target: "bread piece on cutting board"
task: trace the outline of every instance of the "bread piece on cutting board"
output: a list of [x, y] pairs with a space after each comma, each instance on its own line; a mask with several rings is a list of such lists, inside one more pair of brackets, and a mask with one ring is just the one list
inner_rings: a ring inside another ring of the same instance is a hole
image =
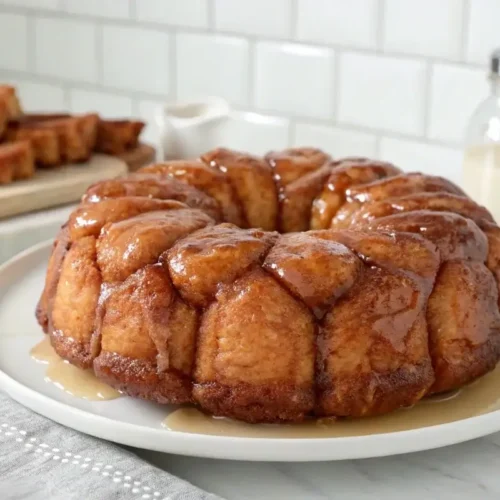
[[[93, 155], [87, 163], [66, 165], [56, 169], [38, 169], [33, 177], [22, 182], [16, 182], [6, 185], [0, 186], [0, 218], [78, 201], [89, 185], [99, 181], [123, 175], [128, 171], [127, 164], [118, 158], [102, 155]], [[0, 175], [3, 170], [0, 165]]]

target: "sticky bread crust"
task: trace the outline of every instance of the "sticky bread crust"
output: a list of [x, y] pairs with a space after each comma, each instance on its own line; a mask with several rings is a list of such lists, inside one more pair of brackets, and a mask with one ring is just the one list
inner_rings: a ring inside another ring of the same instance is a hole
[[8, 141], [14, 141], [25, 140], [30, 141], [33, 148], [36, 163], [39, 167], [46, 168], [56, 167], [66, 163], [76, 163], [88, 161], [96, 145], [97, 129], [99, 118], [95, 112], [83, 115], [73, 116], [62, 114], [37, 114], [23, 115], [9, 122], [6, 128], [5, 136]]
[[34, 156], [32, 147], [30, 141], [17, 141], [12, 143], [0, 144], [0, 184], [7, 184], [15, 180], [27, 179], [34, 176], [35, 171]]
[[159, 372], [155, 361], [130, 358], [114, 353], [106, 352], [101, 354], [94, 359], [93, 366], [96, 375], [104, 382], [127, 395], [163, 404], [180, 404], [192, 402], [191, 388], [192, 384], [191, 378], [177, 371]]
[[309, 387], [302, 388], [293, 384], [279, 383], [273, 383], [257, 387], [253, 385], [241, 383], [235, 386], [229, 386], [216, 382], [195, 383], [193, 389], [194, 400], [207, 412], [215, 416], [223, 416], [241, 420], [251, 423], [266, 423], [301, 422], [309, 415], [314, 404], [314, 396]]
[[[91, 186], [55, 242], [44, 289], [37, 310], [37, 320], [50, 335], [57, 353], [79, 367], [92, 367], [100, 379], [128, 395], [160, 403], [193, 403], [209, 414], [258, 423], [298, 422], [307, 417], [359, 417], [382, 414], [414, 404], [426, 395], [456, 389], [493, 369], [500, 358], [500, 320], [498, 291], [500, 284], [500, 230], [489, 213], [447, 180], [421, 174], [402, 174], [396, 166], [359, 157], [333, 161], [326, 154], [307, 147], [259, 157], [223, 149], [206, 153], [202, 161], [168, 162], [147, 167], [137, 174]], [[238, 228], [250, 225], [248, 220], [259, 221], [267, 230]], [[284, 208], [279, 199], [285, 192], [293, 201]], [[469, 306], [456, 309], [461, 300]]]
[[139, 136], [146, 123], [140, 121], [126, 120], [108, 120], [98, 119], [95, 146], [97, 152], [114, 155], [120, 154], [137, 146]]
[[7, 140], [13, 142], [20, 140], [29, 140], [32, 146], [34, 154], [34, 158], [37, 165], [43, 168], [48, 168], [57, 166], [62, 162], [58, 137], [55, 131], [50, 129], [27, 127], [18, 122], [10, 122], [7, 128], [6, 135]]
[[15, 87], [7, 85], [0, 85], [0, 102], [3, 102], [6, 109], [7, 117], [8, 120], [14, 120], [22, 116], [22, 111]]

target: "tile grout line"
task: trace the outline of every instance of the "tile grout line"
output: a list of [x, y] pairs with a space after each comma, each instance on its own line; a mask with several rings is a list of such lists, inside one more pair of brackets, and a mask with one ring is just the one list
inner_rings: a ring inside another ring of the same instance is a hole
[[63, 98], [64, 106], [65, 106], [67, 110], [71, 110], [71, 103], [72, 101], [71, 96], [71, 92], [72, 88], [70, 84], [64, 84], [62, 85], [63, 91]]
[[462, 15], [461, 34], [460, 41], [461, 39], [460, 50], [460, 62], [467, 63], [467, 48], [469, 36], [468, 23], [469, 18], [471, 10], [470, 0], [462, 0]]
[[290, 0], [290, 7], [289, 30], [289, 38], [294, 41], [298, 41], [298, 26], [299, 8], [298, 4], [299, 0]]
[[380, 160], [381, 158], [381, 148], [382, 136], [381, 134], [377, 134], [377, 135], [375, 138], [375, 157]]
[[379, 54], [383, 54], [384, 52], [383, 46], [384, 44], [385, 17], [386, 8], [385, 0], [378, 0], [377, 6], [376, 23], [376, 27], [375, 36], [376, 44], [375, 52]]
[[290, 119], [288, 125], [288, 135], [287, 133], [288, 139], [288, 146], [292, 148], [295, 143], [296, 135], [296, 123], [294, 119]]
[[426, 63], [426, 68], [424, 84], [424, 102], [422, 114], [422, 129], [424, 138], [429, 139], [431, 115], [433, 93], [432, 90], [432, 80], [434, 72], [434, 68], [431, 62]]
[[403, 52], [383, 51], [342, 44], [331, 44], [319, 42], [312, 40], [299, 40], [291, 38], [277, 38], [270, 36], [263, 36], [251, 35], [227, 30], [213, 31], [209, 29], [200, 27], [180, 26], [170, 24], [144, 21], [138, 21], [134, 19], [116, 19], [54, 11], [37, 9], [32, 9], [15, 6], [5, 6], [1, 5], [0, 11], [28, 15], [38, 15], [66, 20], [79, 20], [84, 22], [105, 23], [111, 25], [134, 27], [163, 32], [167, 29], [180, 29], [187, 33], [232, 36], [243, 39], [265, 41], [281, 44], [286, 43], [295, 43], [320, 48], [355, 51], [361, 54], [398, 59], [404, 59], [408, 61], [426, 61], [431, 60], [435, 63], [452, 64], [459, 66], [464, 66], [475, 69], [484, 69], [484, 64], [473, 62], [455, 61], [438, 56], [413, 54]]
[[208, 27], [208, 31], [213, 32], [217, 31], [216, 30], [216, 11], [215, 0], [207, 0], [207, 15]]
[[252, 41], [248, 41], [248, 52], [249, 56], [248, 65], [248, 78], [247, 82], [248, 86], [247, 93], [248, 105], [252, 107], [256, 107], [256, 98], [257, 76], [257, 69], [256, 65], [257, 51], [256, 43]]
[[[296, 115], [276, 110], [260, 108], [256, 106], [236, 106], [234, 111], [243, 110], [283, 119], [326, 127], [336, 126], [347, 131], [365, 133], [373, 135], [381, 134], [390, 136], [397, 139], [412, 141], [453, 149], [459, 148], [460, 144], [452, 141], [430, 140], [423, 136], [406, 134], [391, 130], [383, 130], [359, 124], [339, 120], [334, 123], [329, 119], [325, 119], [308, 116]], [[132, 99], [143, 100], [164, 100], [165, 94], [153, 94], [146, 92], [115, 88], [86, 82], [63, 80], [55, 78], [50, 76], [10, 70], [4, 70], [4, 74], [17, 79], [23, 79], [31, 83], [42, 83], [62, 87], [74, 87], [83, 90], [115, 94]]]
[[27, 26], [26, 41], [27, 45], [26, 49], [27, 63], [27, 68], [34, 73], [36, 72], [36, 16], [27, 16]]
[[95, 25], [95, 32], [94, 36], [95, 40], [95, 53], [97, 73], [97, 82], [102, 85], [104, 84], [104, 60], [103, 55], [104, 49], [103, 45], [104, 33], [104, 27], [100, 24]]
[[333, 86], [332, 119], [332, 123], [337, 125], [339, 117], [341, 85], [340, 69], [341, 63], [341, 59], [343, 55], [343, 51], [336, 50], [334, 53], [333, 68], [332, 66], [333, 76]]
[[128, 3], [128, 10], [129, 18], [133, 20], [137, 20], [137, 7], [136, 0], [129, 0]]
[[169, 101], [176, 101], [178, 98], [177, 77], [178, 73], [177, 48], [177, 30], [173, 29], [169, 31], [169, 53], [168, 51], [169, 58], [168, 79], [169, 87], [167, 95]]

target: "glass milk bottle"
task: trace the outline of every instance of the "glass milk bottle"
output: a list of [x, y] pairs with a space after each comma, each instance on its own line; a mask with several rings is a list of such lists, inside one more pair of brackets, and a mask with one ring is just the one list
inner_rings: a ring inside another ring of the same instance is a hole
[[488, 208], [498, 222], [500, 222], [500, 48], [491, 54], [489, 79], [491, 84], [491, 94], [480, 103], [472, 115], [467, 126], [463, 170], [463, 188], [470, 197], [480, 204]]

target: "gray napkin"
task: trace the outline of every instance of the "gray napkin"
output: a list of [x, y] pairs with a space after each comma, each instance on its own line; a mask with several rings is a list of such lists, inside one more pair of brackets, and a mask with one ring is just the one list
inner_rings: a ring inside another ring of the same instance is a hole
[[120, 499], [163, 500], [222, 500], [218, 496], [207, 493], [180, 479], [149, 464], [130, 452], [116, 445], [71, 430], [26, 409], [0, 392], [0, 499], [5, 500], [23, 499], [36, 500], [109, 500]]

